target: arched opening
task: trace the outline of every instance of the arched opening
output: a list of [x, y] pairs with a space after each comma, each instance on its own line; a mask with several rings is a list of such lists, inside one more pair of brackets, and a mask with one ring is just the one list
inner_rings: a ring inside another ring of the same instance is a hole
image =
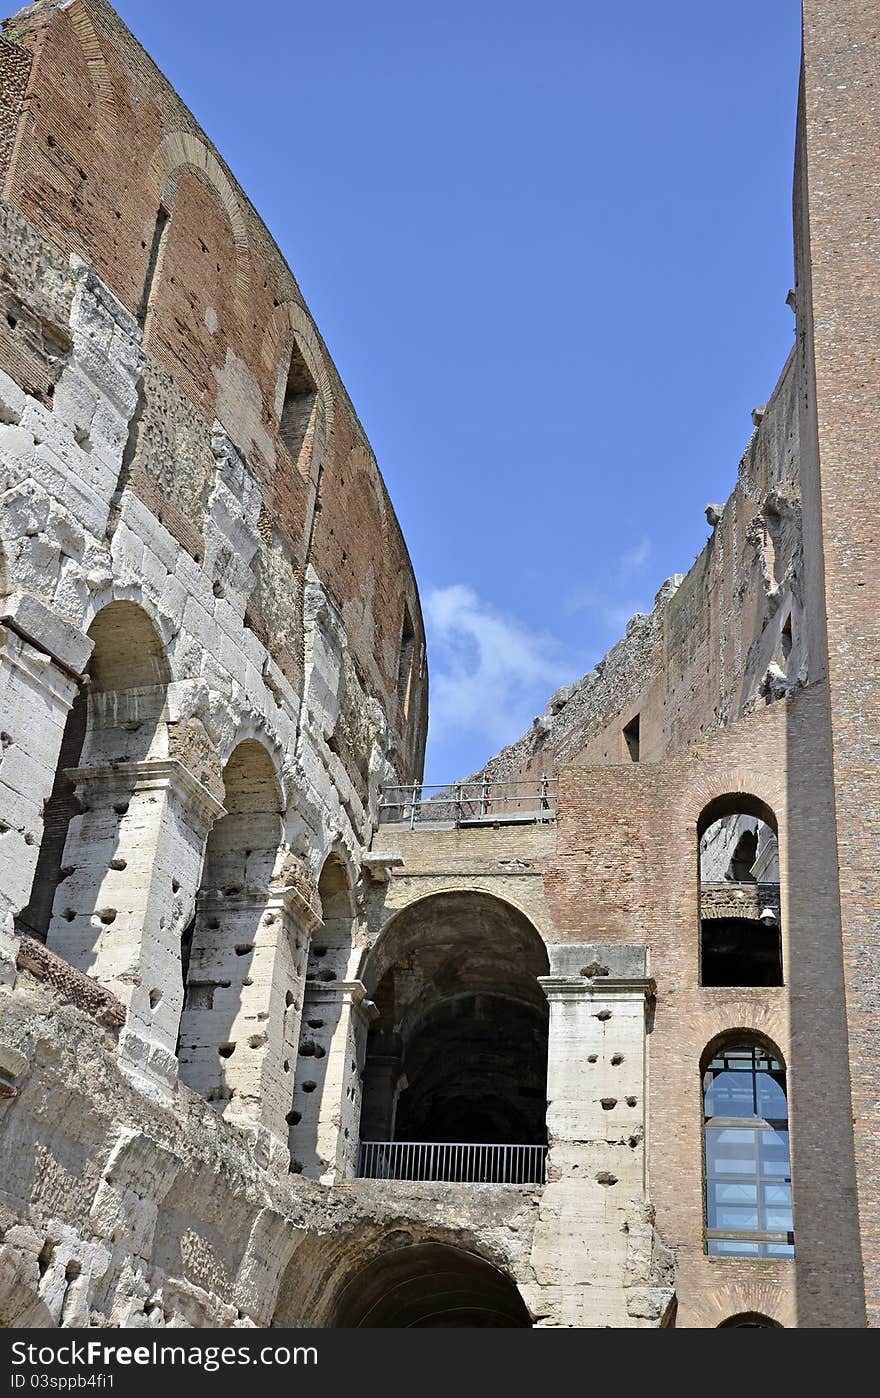
[[[119, 936], [118, 912], [124, 899], [121, 861], [117, 856], [120, 826], [129, 806], [119, 789], [132, 765], [165, 750], [164, 714], [170, 673], [161, 640], [145, 611], [131, 602], [112, 602], [98, 614], [87, 633], [94, 642], [84, 685], [75, 698], [65, 724], [52, 791], [44, 809], [44, 831], [28, 905], [18, 919], [30, 934], [51, 944], [80, 969], [91, 971], [104, 944]], [[79, 773], [89, 788], [77, 790], [78, 778], [70, 773]]]
[[757, 1312], [744, 1312], [728, 1318], [720, 1322], [717, 1328], [783, 1328], [779, 1322]]
[[323, 919], [311, 937], [292, 1105], [288, 1118], [291, 1171], [315, 1177], [338, 1168], [344, 1172], [356, 1146], [356, 1124], [360, 1110], [365, 1024], [348, 975], [351, 955], [354, 906], [351, 878], [347, 864], [340, 854], [333, 851], [326, 859], [317, 884]]
[[331, 1325], [335, 1328], [529, 1328], [533, 1322], [514, 1283], [490, 1263], [461, 1249], [440, 1243], [421, 1243], [380, 1254], [353, 1276], [341, 1293]]
[[359, 1173], [370, 1176], [486, 1182], [541, 1182], [546, 1142], [546, 1085], [549, 1006], [537, 978], [548, 973], [546, 948], [528, 918], [510, 905], [481, 891], [437, 893], [398, 913], [367, 957], [362, 979], [379, 1012], [367, 1039]]
[[762, 802], [741, 792], [714, 800], [702, 813], [698, 825], [700, 897], [700, 979], [703, 986], [778, 986], [783, 984], [779, 852], [775, 814]]
[[231, 1115], [258, 1115], [264, 1053], [268, 1040], [269, 999], [276, 953], [278, 915], [266, 909], [282, 837], [282, 799], [274, 765], [268, 751], [256, 740], [245, 740], [234, 749], [223, 772], [225, 814], [215, 823], [208, 837], [195, 914], [182, 939], [181, 956], [184, 997], [178, 1045], [180, 1076], [224, 1112], [229, 1107]]
[[784, 1062], [775, 1047], [748, 1034], [727, 1037], [708, 1050], [703, 1065], [706, 1229], [708, 1255], [775, 1258], [794, 1256], [794, 1241], [786, 1073]]

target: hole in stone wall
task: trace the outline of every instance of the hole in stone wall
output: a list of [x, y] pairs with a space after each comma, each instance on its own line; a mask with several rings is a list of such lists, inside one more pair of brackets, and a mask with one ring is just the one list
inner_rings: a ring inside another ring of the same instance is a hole
[[793, 643], [792, 620], [791, 612], [789, 614], [782, 629], [780, 638], [781, 642], [783, 660], [787, 662], [791, 652]]
[[400, 715], [403, 722], [408, 719], [412, 697], [415, 648], [416, 640], [415, 631], [408, 607], [404, 604], [404, 610], [399, 655], [397, 691]]
[[218, 1053], [220, 1057], [226, 1059], [232, 1056], [235, 1051], [236, 1045], [234, 1042], [218, 1045]]
[[170, 223], [170, 212], [160, 206], [157, 214], [137, 318], [141, 326], [145, 326], [152, 299], [153, 291], [161, 269], [160, 265]]
[[299, 346], [295, 341], [292, 347], [279, 426], [279, 436], [294, 463], [305, 473], [305, 449], [314, 429], [317, 400], [317, 388]]
[[623, 729], [623, 738], [628, 755], [633, 762], [640, 762], [640, 715], [636, 714]]

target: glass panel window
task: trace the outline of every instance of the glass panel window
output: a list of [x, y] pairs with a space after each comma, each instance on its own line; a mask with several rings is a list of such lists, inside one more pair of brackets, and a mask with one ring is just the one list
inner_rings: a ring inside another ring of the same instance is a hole
[[794, 1256], [788, 1121], [784, 1065], [760, 1047], [737, 1045], [714, 1056], [704, 1074], [704, 1108], [707, 1250], [711, 1256]]

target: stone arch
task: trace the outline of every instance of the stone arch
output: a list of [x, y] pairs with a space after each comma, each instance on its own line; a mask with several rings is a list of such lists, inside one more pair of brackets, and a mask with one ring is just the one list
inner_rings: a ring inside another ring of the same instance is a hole
[[784, 1328], [780, 1322], [764, 1314], [754, 1311], [747, 1311], [738, 1313], [728, 1317], [720, 1322], [716, 1328]]
[[322, 922], [313, 930], [309, 950], [292, 1105], [288, 1118], [291, 1169], [315, 1177], [337, 1169], [345, 1171], [353, 1156], [360, 1099], [360, 1080], [365, 1036], [361, 1010], [363, 1000], [359, 984], [349, 979], [355, 916], [354, 881], [352, 868], [343, 848], [336, 843], [325, 858], [317, 883]]
[[447, 1243], [423, 1241], [383, 1251], [346, 1279], [336, 1299], [330, 1324], [334, 1328], [530, 1328], [533, 1321], [515, 1284], [507, 1274], [477, 1254]]
[[744, 1316], [753, 1315], [761, 1316], [774, 1328], [796, 1328], [798, 1324], [796, 1309], [796, 1294], [776, 1277], [765, 1278], [757, 1275], [746, 1280], [730, 1281], [720, 1287], [701, 1288], [689, 1299], [687, 1324], [692, 1327], [709, 1328], [736, 1328], [732, 1322]]
[[[94, 885], [94, 875], [81, 866], [87, 851], [80, 847], [81, 805], [72, 771], [91, 769], [95, 776], [110, 764], [137, 763], [158, 750], [164, 757], [168, 745], [165, 724], [167, 688], [171, 675], [162, 641], [146, 611], [131, 601], [113, 601], [97, 612], [87, 633], [94, 645], [86, 670], [87, 684], [80, 687], [67, 717], [51, 793], [44, 810], [43, 833], [29, 902], [19, 919], [28, 932], [43, 941], [48, 937], [57, 889], [64, 881], [64, 929], [56, 921], [51, 940], [70, 958], [74, 923], [93, 919], [104, 879]], [[86, 942], [94, 940], [84, 926], [77, 926], [79, 939], [74, 964], [87, 971]], [[113, 837], [107, 830], [100, 842], [104, 848]], [[114, 856], [114, 849], [108, 849], [108, 863]], [[106, 807], [99, 799], [98, 810]]]
[[171, 211], [178, 178], [182, 172], [193, 173], [210, 188], [230, 225], [237, 250], [236, 265], [236, 291], [241, 297], [247, 294], [250, 281], [250, 239], [239, 199], [219, 160], [203, 139], [190, 132], [178, 130], [166, 133], [153, 155], [147, 178], [149, 187], [154, 191], [157, 206]]
[[704, 834], [709, 825], [718, 820], [734, 814], [748, 814], [767, 823], [776, 835], [778, 832], [778, 820], [774, 809], [767, 801], [753, 794], [751, 789], [741, 786], [717, 794], [704, 805], [697, 820], [697, 828], [698, 838]]
[[195, 913], [181, 940], [181, 971], [184, 996], [178, 1044], [179, 1075], [225, 1114], [235, 1118], [257, 1119], [260, 1114], [274, 968], [282, 919], [273, 905], [273, 882], [283, 851], [283, 798], [275, 764], [265, 745], [250, 737], [236, 744], [223, 769], [224, 812], [208, 836]]
[[[392, 918], [363, 961], [362, 981], [378, 1012], [368, 1040], [360, 1137], [363, 1142], [443, 1143], [542, 1147], [546, 1142], [546, 1085], [548, 1005], [538, 978], [550, 972], [546, 948], [533, 923], [511, 903], [481, 890], [460, 889], [434, 893], [410, 903]], [[389, 1153], [375, 1150], [377, 1161]]]
[[721, 1050], [740, 1041], [754, 1042], [779, 1059], [783, 1067], [787, 1071], [786, 1057], [777, 1040], [761, 1028], [749, 1026], [738, 1018], [735, 1024], [716, 1033], [706, 1044], [700, 1056], [700, 1073], [704, 1072], [709, 1061]]

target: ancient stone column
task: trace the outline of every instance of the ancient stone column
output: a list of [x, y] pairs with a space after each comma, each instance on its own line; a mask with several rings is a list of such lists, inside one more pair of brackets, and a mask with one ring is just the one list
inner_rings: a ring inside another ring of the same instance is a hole
[[127, 1007], [127, 1019], [120, 1038], [120, 1055], [129, 1069], [158, 1084], [172, 1085], [177, 1075], [176, 1049], [182, 1002], [181, 937], [192, 916], [208, 831], [224, 808], [177, 759], [160, 759], [71, 769], [82, 813], [71, 820], [64, 852], [64, 878], [57, 888], [47, 942], [51, 950], [113, 991]]
[[363, 1086], [363, 1103], [361, 1116], [360, 1139], [367, 1141], [389, 1141], [393, 1139], [397, 1106], [400, 1094], [406, 1085], [402, 1055], [398, 1052], [385, 1054], [371, 1051]]
[[650, 1208], [645, 1197], [645, 1020], [653, 983], [647, 974], [644, 947], [550, 946], [551, 975], [540, 978], [550, 1004], [547, 1123], [549, 1148], [546, 1180], [531, 1256], [541, 1299], [536, 1304], [543, 1314], [549, 1307], [557, 1324], [590, 1327], [659, 1324], [672, 1297], [668, 1275], [657, 1276], [653, 1248], [644, 1246], [644, 1230], [650, 1231]]
[[228, 1120], [263, 1127], [286, 1145], [300, 1031], [309, 935], [319, 916], [296, 887], [273, 890], [247, 890], [229, 897], [215, 890], [199, 894], [180, 1037], [180, 1076], [208, 1099], [218, 1104]]
[[29, 902], [43, 833], [43, 808], [52, 791], [66, 721], [93, 644], [88, 637], [50, 612], [37, 598], [20, 592], [3, 599], [0, 629], [0, 808], [2, 815], [0, 850], [0, 985], [14, 981], [14, 945], [12, 920]]
[[377, 1011], [359, 979], [327, 982], [309, 981], [306, 986], [290, 1135], [291, 1160], [302, 1173], [329, 1183], [355, 1175], [367, 1030]]

